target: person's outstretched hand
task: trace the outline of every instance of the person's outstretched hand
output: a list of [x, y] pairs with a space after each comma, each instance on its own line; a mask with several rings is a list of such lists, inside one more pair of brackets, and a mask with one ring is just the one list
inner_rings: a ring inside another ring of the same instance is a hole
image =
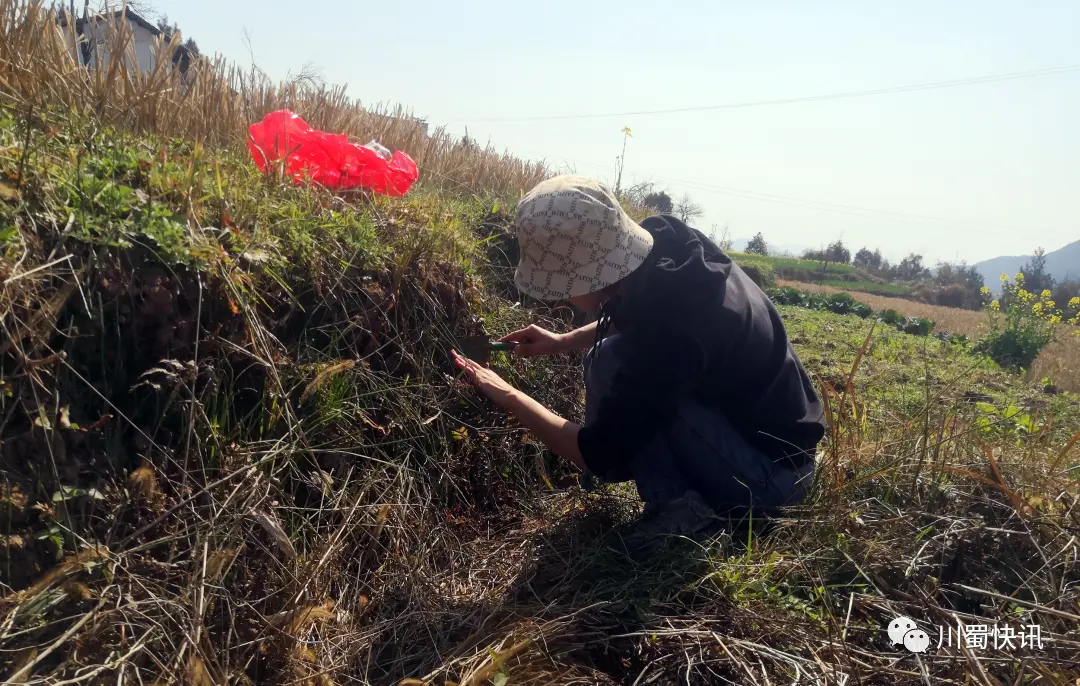
[[514, 332], [498, 340], [518, 342], [513, 354], [520, 357], [530, 357], [557, 354], [565, 350], [564, 337], [535, 325], [531, 325], [526, 328]]
[[465, 377], [486, 396], [501, 407], [508, 408], [516, 390], [495, 372], [460, 354], [455, 349], [452, 353], [452, 360], [455, 365], [464, 372]]

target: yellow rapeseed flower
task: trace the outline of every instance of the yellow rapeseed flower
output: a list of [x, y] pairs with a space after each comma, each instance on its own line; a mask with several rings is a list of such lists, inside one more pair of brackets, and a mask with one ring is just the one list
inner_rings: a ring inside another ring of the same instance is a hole
[[1072, 308], [1080, 307], [1080, 296], [1074, 297], [1069, 301], [1068, 306]]
[[1060, 324], [1062, 321], [1062, 317], [1056, 314], [1050, 317], [1048, 321], [1052, 325]]
[[1043, 309], [1043, 304], [1040, 302], [1036, 302], [1033, 306], [1031, 311], [1037, 314], [1041, 313]]
[[1056, 302], [1053, 300], [1047, 300], [1046, 299], [1045, 304], [1048, 309], [1055, 309], [1056, 307]]
[[990, 309], [996, 312], [1001, 309], [1001, 303], [1000, 303], [996, 300], [990, 303]]
[[1007, 274], [1003, 273], [1000, 276], [1000, 282], [1005, 283], [1009, 281], [1009, 278]]
[[1023, 273], [1019, 272], [1015, 275], [1014, 281], [1019, 285], [1022, 285], [1024, 281], [1024, 277]]
[[1041, 298], [1046, 299], [1050, 298], [1052, 295], [1050, 290], [1046, 289], [1044, 289], [1040, 295]]
[[980, 293], [985, 296], [990, 294], [990, 290], [988, 287], [984, 286], [980, 289]]

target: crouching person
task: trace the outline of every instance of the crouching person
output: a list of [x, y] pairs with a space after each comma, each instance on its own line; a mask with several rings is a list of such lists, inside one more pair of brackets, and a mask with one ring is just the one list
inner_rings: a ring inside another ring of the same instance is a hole
[[513, 354], [525, 357], [585, 350], [586, 407], [583, 425], [565, 420], [506, 383], [495, 372], [455, 353], [455, 363], [483, 393], [511, 413], [546, 446], [587, 473], [609, 482], [633, 480], [646, 508], [640, 532], [686, 534], [707, 530], [719, 515], [733, 516], [796, 504], [804, 499], [813, 476], [816, 447], [825, 430], [821, 403], [785, 332], [781, 318], [766, 294], [708, 238], [672, 216], [653, 216], [638, 224], [627, 215], [609, 189], [593, 180], [561, 175], [538, 184], [518, 205], [514, 226], [521, 254], [514, 281], [524, 293], [544, 301], [565, 301], [598, 314], [598, 321], [564, 335], [531, 326], [503, 338], [518, 343]]

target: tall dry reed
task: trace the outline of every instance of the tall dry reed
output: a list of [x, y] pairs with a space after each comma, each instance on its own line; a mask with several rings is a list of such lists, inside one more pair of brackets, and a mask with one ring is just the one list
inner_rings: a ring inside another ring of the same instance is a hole
[[347, 94], [345, 86], [327, 86], [303, 77], [275, 84], [256, 67], [246, 69], [220, 58], [194, 60], [184, 74], [171, 66], [181, 47], [178, 34], [167, 40], [160, 38], [154, 48], [154, 68], [148, 72], [135, 68], [135, 45], [132, 29], [124, 19], [107, 21], [105, 59], [98, 69], [79, 65], [77, 37], [63, 26], [60, 17], [37, 0], [0, 0], [0, 95], [29, 107], [62, 106], [125, 129], [230, 145], [243, 144], [249, 126], [270, 111], [289, 108], [314, 127], [347, 134], [364, 142], [374, 138], [388, 148], [404, 150], [418, 162], [423, 184], [472, 193], [517, 194], [549, 175], [543, 164], [524, 160], [450, 135], [441, 126], [428, 135], [404, 108], [369, 108]]

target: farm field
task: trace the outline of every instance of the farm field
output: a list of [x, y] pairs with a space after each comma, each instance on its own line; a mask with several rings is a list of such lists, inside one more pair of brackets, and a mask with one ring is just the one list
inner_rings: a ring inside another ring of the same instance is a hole
[[[937, 332], [945, 331], [964, 334], [975, 339], [987, 330], [985, 314], [976, 311], [925, 304], [903, 299], [852, 291], [848, 289], [822, 284], [790, 281], [780, 279], [777, 284], [798, 288], [810, 292], [826, 292], [831, 293], [850, 292], [860, 300], [877, 309], [893, 309], [907, 316], [925, 317], [935, 322]], [[1048, 378], [1056, 387], [1080, 393], [1080, 338], [1073, 336], [1063, 336], [1060, 340], [1050, 344], [1035, 360], [1026, 377], [1034, 383]]]
[[778, 279], [778, 285], [795, 287], [809, 292], [821, 292], [830, 293], [851, 292], [861, 301], [877, 309], [894, 309], [908, 316], [926, 317], [937, 324], [936, 330], [945, 330], [956, 333], [961, 333], [974, 337], [986, 330], [986, 317], [982, 312], [927, 304], [898, 298], [869, 293], [858, 293], [834, 285]]
[[899, 284], [885, 283], [878, 283], [870, 281], [854, 281], [825, 280], [818, 282], [820, 284], [854, 292], [870, 293], [889, 296], [900, 296], [907, 295], [911, 290], [907, 287]]

